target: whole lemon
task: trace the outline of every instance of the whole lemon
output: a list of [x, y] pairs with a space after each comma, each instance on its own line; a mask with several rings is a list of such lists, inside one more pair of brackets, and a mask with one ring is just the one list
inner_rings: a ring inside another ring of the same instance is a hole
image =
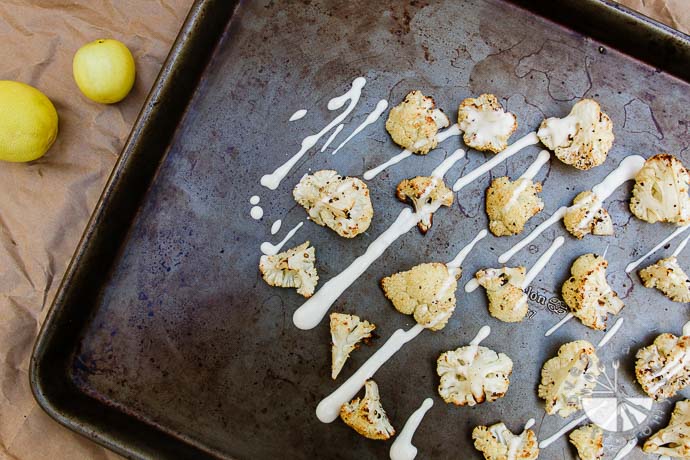
[[26, 162], [34, 160], [44, 155], [56, 139], [58, 127], [58, 116], [55, 108], [49, 99], [41, 92], [35, 88], [23, 83], [12, 81], [0, 80], [0, 160], [12, 162]]
[[108, 104], [119, 102], [127, 96], [133, 86], [135, 78], [135, 62], [129, 49], [122, 42], [112, 39], [100, 39], [82, 46], [76, 53], [73, 59], [73, 74], [78, 87], [85, 96], [96, 102]]

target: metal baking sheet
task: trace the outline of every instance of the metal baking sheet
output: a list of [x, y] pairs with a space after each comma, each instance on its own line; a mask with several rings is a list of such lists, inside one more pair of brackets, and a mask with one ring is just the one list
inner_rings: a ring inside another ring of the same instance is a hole
[[[527, 224], [529, 229], [580, 192], [599, 182], [625, 155], [671, 152], [687, 161], [690, 47], [685, 37], [609, 3], [596, 1], [525, 2], [536, 14], [505, 0], [410, 2], [247, 1], [239, 5], [211, 0], [196, 3], [93, 217], [36, 346], [32, 362], [32, 386], [39, 402], [58, 421], [131, 458], [386, 458], [390, 444], [362, 439], [342, 423], [322, 424], [314, 416], [315, 405], [371, 355], [396, 328], [412, 326], [411, 319], [397, 313], [379, 291], [378, 279], [422, 262], [448, 260], [488, 223], [483, 209], [484, 191], [493, 176], [521, 174], [540, 149], [529, 147], [462, 191], [451, 208], [439, 210], [426, 237], [414, 231], [400, 238], [335, 304], [335, 311], [354, 312], [378, 325], [376, 341], [352, 354], [338, 382], [331, 381], [328, 322], [306, 333], [292, 326], [291, 314], [304, 300], [293, 291], [267, 287], [257, 272], [260, 243], [277, 240], [306, 216], [289, 192], [305, 171], [328, 168], [356, 177], [400, 151], [385, 133], [383, 117], [333, 156], [314, 147], [274, 194], [261, 187], [258, 180], [298, 150], [302, 138], [321, 129], [334, 115], [325, 108], [327, 100], [346, 91], [354, 77], [365, 76], [368, 84], [340, 139], [362, 121], [381, 97], [396, 105], [412, 88], [430, 95], [453, 119], [463, 98], [491, 91], [519, 118], [514, 140], [535, 129], [545, 116], [564, 116], [579, 97], [595, 97], [613, 120], [616, 140], [606, 164], [583, 174], [554, 160], [536, 177], [543, 182], [546, 210]], [[626, 301], [624, 329], [598, 354], [609, 367], [618, 359], [620, 391], [634, 397], [641, 393], [633, 378], [633, 353], [663, 331], [678, 333], [688, 316], [683, 305], [674, 304], [624, 273], [624, 266], [673, 230], [670, 226], [645, 224], [627, 211], [628, 183], [606, 201], [615, 223], [616, 237], [573, 239], [557, 224], [510, 262], [530, 266], [558, 234], [566, 235], [566, 243], [532, 285], [529, 317], [521, 324], [507, 324], [489, 318], [482, 290], [467, 295], [459, 289], [457, 310], [445, 330], [424, 333], [400, 352], [375, 375], [387, 413], [398, 430], [426, 396], [436, 401], [414, 438], [422, 459], [480, 458], [469, 437], [473, 426], [504, 421], [515, 432], [532, 416], [541, 440], [567, 423], [558, 416], [546, 416], [536, 393], [541, 366], [566, 341], [583, 338], [596, 343], [602, 335], [573, 320], [549, 338], [543, 333], [562, 317], [558, 293], [573, 260], [582, 253], [608, 251], [610, 284]], [[485, 344], [512, 357], [515, 367], [507, 396], [494, 403], [461, 408], [444, 404], [437, 394], [436, 359], [441, 352], [466, 344], [485, 323], [493, 328]], [[321, 284], [340, 271], [392, 222], [404, 205], [394, 198], [395, 185], [403, 178], [429, 172], [461, 143], [454, 137], [427, 156], [411, 158], [368, 182], [376, 215], [368, 232], [350, 241], [307, 221], [292, 243], [310, 240], [315, 247]], [[496, 257], [522, 237], [486, 238], [465, 262], [461, 287], [479, 267], [498, 266]], [[628, 440], [667, 423], [672, 405], [658, 403], [646, 422], [627, 432], [606, 434], [609, 457]], [[472, 151], [448, 173], [448, 183], [491, 157]], [[540, 453], [544, 459], [576, 458], [565, 437]], [[260, 222], [249, 218], [249, 196], [259, 194], [266, 214]], [[283, 230], [273, 238], [268, 228], [275, 218], [283, 218]], [[305, 107], [306, 118], [289, 124], [290, 114]], [[646, 458], [638, 448], [626, 458]], [[680, 255], [681, 265], [690, 265], [690, 257]]]

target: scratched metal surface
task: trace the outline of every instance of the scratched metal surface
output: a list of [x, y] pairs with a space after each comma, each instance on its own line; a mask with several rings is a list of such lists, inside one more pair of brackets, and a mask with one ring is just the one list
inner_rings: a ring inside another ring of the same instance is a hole
[[[324, 137], [273, 194], [259, 186], [258, 181], [298, 150], [302, 138], [320, 129], [335, 116], [324, 107], [330, 98], [343, 93], [357, 75], [368, 78], [361, 100], [338, 139], [343, 139], [383, 97], [395, 105], [412, 88], [430, 94], [453, 119], [461, 99], [484, 92], [496, 93], [506, 108], [518, 115], [519, 127], [513, 140], [535, 129], [544, 116], [564, 116], [574, 101], [584, 96], [597, 98], [614, 122], [616, 142], [605, 164], [584, 174], [554, 161], [536, 177], [543, 182], [546, 210], [527, 225], [529, 229], [579, 192], [599, 182], [626, 154], [649, 156], [664, 150], [687, 158], [689, 85], [577, 34], [498, 0], [388, 6], [374, 2], [245, 2], [220, 44], [126, 242], [74, 364], [74, 376], [86, 391], [222, 456], [242, 458], [384, 458], [391, 443], [367, 441], [339, 422], [323, 425], [314, 416], [315, 405], [358, 367], [395, 329], [413, 325], [409, 318], [397, 313], [378, 290], [379, 278], [426, 261], [447, 261], [488, 222], [483, 209], [484, 191], [493, 175], [520, 176], [540, 149], [528, 148], [461, 192], [452, 208], [439, 211], [426, 237], [414, 231], [400, 238], [336, 303], [334, 310], [356, 313], [378, 325], [378, 339], [353, 354], [337, 383], [331, 380], [328, 323], [303, 333], [291, 325], [291, 314], [304, 300], [293, 291], [267, 287], [257, 272], [260, 242], [278, 240], [307, 214], [292, 201], [290, 189], [305, 172], [329, 167], [356, 177], [399, 151], [385, 132], [383, 118], [354, 139], [336, 156], [318, 153]], [[566, 423], [559, 416], [546, 416], [536, 392], [541, 366], [563, 342], [584, 338], [596, 343], [602, 335], [573, 320], [548, 339], [543, 335], [562, 315], [532, 299], [529, 318], [517, 325], [490, 319], [482, 289], [470, 294], [458, 292], [458, 308], [444, 331], [423, 333], [376, 374], [384, 406], [397, 430], [427, 395], [436, 401], [414, 438], [422, 459], [480, 458], [469, 439], [473, 426], [503, 421], [516, 432], [530, 416], [537, 419], [535, 430], [542, 440]], [[607, 365], [620, 359], [619, 385], [631, 396], [641, 395], [633, 379], [633, 353], [663, 331], [678, 333], [687, 316], [685, 309], [623, 274], [625, 265], [673, 229], [639, 222], [627, 210], [628, 183], [606, 202], [615, 224], [616, 237], [575, 240], [557, 224], [510, 262], [530, 266], [558, 233], [566, 236], [566, 243], [531, 286], [544, 299], [556, 298], [573, 260], [582, 253], [608, 251], [610, 284], [626, 301], [624, 328], [599, 355]], [[435, 361], [440, 352], [466, 344], [485, 323], [494, 331], [483, 344], [512, 357], [515, 366], [507, 396], [494, 403], [464, 409], [444, 404], [436, 393]], [[369, 182], [376, 216], [368, 232], [353, 240], [342, 239], [329, 230], [307, 222], [291, 243], [310, 240], [317, 250], [317, 265], [322, 283], [340, 271], [392, 222], [404, 205], [393, 198], [398, 180], [431, 170], [461, 143], [454, 137], [426, 157], [414, 157]], [[519, 237], [485, 239], [465, 262], [461, 287], [479, 267], [497, 266], [497, 256], [518, 241]], [[656, 405], [660, 412], [653, 421], [626, 433], [607, 433], [606, 442], [609, 457], [629, 438], [666, 423], [671, 405]], [[449, 183], [490, 157], [472, 151], [446, 175]], [[541, 452], [544, 459], [576, 458], [565, 437]], [[259, 194], [266, 214], [261, 222], [249, 218], [249, 196]], [[289, 115], [301, 107], [310, 110], [303, 120], [288, 124]], [[270, 224], [280, 217], [285, 222], [279, 235], [270, 237]], [[644, 458], [639, 448], [627, 458]], [[680, 264], [688, 266], [690, 258], [682, 254]]]

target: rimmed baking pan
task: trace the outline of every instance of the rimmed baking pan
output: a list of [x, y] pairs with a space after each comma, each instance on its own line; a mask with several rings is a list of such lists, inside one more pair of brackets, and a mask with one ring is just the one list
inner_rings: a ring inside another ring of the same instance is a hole
[[[347, 241], [307, 221], [303, 210], [295, 205], [289, 191], [305, 172], [329, 167], [355, 177], [398, 152], [379, 120], [347, 144], [336, 156], [319, 152], [324, 139], [310, 151], [274, 193], [260, 186], [258, 181], [298, 150], [304, 137], [320, 130], [333, 115], [326, 107], [327, 100], [345, 92], [356, 76], [368, 81], [336, 145], [384, 98], [394, 105], [412, 88], [431, 94], [452, 119], [462, 98], [492, 91], [519, 119], [517, 138], [535, 129], [544, 116], [563, 116], [579, 97], [595, 97], [613, 119], [617, 139], [605, 165], [583, 174], [554, 161], [536, 177], [544, 184], [545, 211], [532, 225], [604, 177], [625, 155], [672, 152], [686, 160], [690, 70], [690, 45], [686, 37], [612, 3], [592, 0], [421, 2], [235, 2], [208, 0], [195, 3], [101, 198], [41, 332], [31, 362], [31, 384], [39, 404], [59, 422], [130, 458], [384, 458], [390, 444], [364, 440], [341, 423], [321, 424], [313, 415], [317, 403], [338, 385], [330, 379], [329, 333], [325, 322], [307, 333], [292, 326], [291, 315], [303, 301], [295, 292], [267, 287], [257, 273], [261, 242], [276, 242], [301, 220], [306, 223], [292, 242], [310, 240], [317, 249], [317, 264], [322, 282], [335, 275], [393, 221], [404, 205], [394, 198], [395, 185], [403, 178], [430, 171], [461, 143], [452, 140], [424, 158], [415, 157], [368, 182], [376, 215], [368, 233]], [[556, 432], [568, 420], [546, 415], [536, 393], [541, 365], [564, 342], [584, 337], [595, 344], [601, 334], [572, 321], [549, 338], [543, 335], [564, 313], [554, 302], [572, 261], [581, 253], [609, 251], [609, 283], [624, 297], [626, 326], [599, 355], [605, 363], [620, 361], [619, 377], [622, 389], [632, 395], [641, 393], [633, 377], [633, 352], [662, 331], [678, 333], [688, 314], [623, 271], [625, 265], [673, 229], [632, 220], [626, 205], [628, 185], [609, 198], [617, 237], [574, 240], [557, 225], [514, 258], [529, 267], [557, 233], [566, 235], [566, 244], [534, 282], [529, 318], [517, 327], [490, 319], [482, 293], [458, 293], [458, 310], [444, 331], [424, 334], [375, 374], [387, 410], [397, 429], [427, 395], [436, 402], [414, 438], [422, 458], [480, 458], [469, 437], [473, 426], [504, 421], [514, 431], [533, 416], [540, 439]], [[521, 174], [540, 149], [535, 146], [520, 153], [462, 191], [452, 208], [437, 212], [432, 230], [425, 237], [412, 231], [396, 242], [334, 306], [337, 311], [354, 312], [378, 324], [378, 339], [352, 355], [341, 378], [351, 374], [397, 327], [410, 327], [410, 320], [394, 311], [379, 290], [378, 279], [424, 261], [447, 261], [486, 224], [482, 196], [491, 176]], [[436, 394], [435, 361], [440, 352], [466, 344], [485, 323], [494, 329], [485, 344], [512, 357], [515, 365], [508, 394], [497, 402], [469, 408], [447, 407]], [[520, 238], [489, 238], [465, 261], [463, 283], [478, 269], [496, 264], [496, 257]], [[543, 451], [540, 458], [576, 458], [565, 437]], [[641, 430], [607, 434], [607, 450], [612, 454], [632, 437], [645, 438]], [[490, 157], [473, 151], [450, 174], [452, 180]], [[249, 216], [251, 195], [260, 195], [265, 214], [261, 221]], [[665, 424], [671, 406], [661, 405], [649, 428]], [[283, 229], [273, 237], [269, 229], [274, 219], [283, 219]], [[301, 121], [287, 122], [296, 109], [309, 110]], [[627, 458], [644, 458], [637, 449]]]

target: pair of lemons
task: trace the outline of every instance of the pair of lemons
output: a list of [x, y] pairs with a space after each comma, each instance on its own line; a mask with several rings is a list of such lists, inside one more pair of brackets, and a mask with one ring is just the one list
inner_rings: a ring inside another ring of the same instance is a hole
[[[15, 81], [0, 80], [0, 160], [12, 162], [26, 162], [34, 160], [44, 155], [54, 142], [58, 132], [58, 116], [55, 107], [45, 95], [34, 87]], [[119, 41], [110, 39], [101, 39], [88, 44], [79, 49], [73, 58], [73, 75], [78, 86], [84, 95], [96, 102], [108, 104], [118, 102], [126, 97], [134, 84], [135, 76], [135, 64], [131, 53], [127, 47]]]

